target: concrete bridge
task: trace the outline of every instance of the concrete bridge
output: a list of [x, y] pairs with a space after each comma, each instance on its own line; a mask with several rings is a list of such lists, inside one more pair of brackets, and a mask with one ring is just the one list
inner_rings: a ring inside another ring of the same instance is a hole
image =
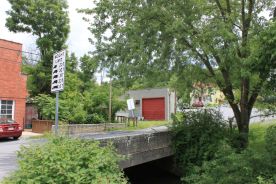
[[152, 161], [172, 156], [173, 152], [171, 148], [171, 136], [169, 131], [167, 127], [161, 126], [162, 127], [157, 127], [140, 130], [134, 131], [118, 131], [102, 133], [98, 133], [94, 134], [90, 133], [77, 135], [79, 137], [85, 139], [92, 139], [100, 141], [101, 145], [105, 145], [109, 142], [113, 142], [113, 144], [117, 150], [118, 153], [126, 156], [126, 159], [120, 162], [120, 167], [123, 169], [141, 164]]

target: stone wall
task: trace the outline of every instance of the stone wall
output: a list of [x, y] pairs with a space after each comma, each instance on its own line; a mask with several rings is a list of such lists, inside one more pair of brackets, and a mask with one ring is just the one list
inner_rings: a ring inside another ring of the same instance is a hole
[[[125, 123], [107, 123], [106, 125], [106, 129], [105, 128], [105, 124], [73, 124], [63, 125], [59, 125], [59, 134], [67, 135], [71, 135], [87, 133], [92, 133], [103, 132], [106, 130], [119, 129], [125, 127]], [[53, 133], [55, 129], [55, 125], [53, 125], [52, 127], [52, 131]]]

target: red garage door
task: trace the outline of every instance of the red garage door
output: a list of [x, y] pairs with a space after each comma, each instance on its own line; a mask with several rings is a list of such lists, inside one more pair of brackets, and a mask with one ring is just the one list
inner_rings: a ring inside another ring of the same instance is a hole
[[142, 114], [145, 120], [165, 120], [165, 102], [164, 98], [150, 98], [148, 99], [142, 99]]

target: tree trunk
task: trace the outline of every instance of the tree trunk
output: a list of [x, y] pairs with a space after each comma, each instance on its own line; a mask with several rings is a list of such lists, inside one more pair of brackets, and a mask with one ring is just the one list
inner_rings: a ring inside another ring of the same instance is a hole
[[240, 126], [238, 126], [239, 128], [239, 132], [240, 148], [242, 148], [243, 149], [247, 147], [249, 142], [248, 138], [249, 134], [249, 127], [250, 115], [248, 113], [248, 109], [247, 107], [241, 110], [241, 119]]
[[251, 112], [252, 108], [246, 104], [240, 104], [240, 109], [237, 104], [232, 104], [230, 103], [232, 109], [234, 113], [235, 119], [238, 127], [239, 135], [237, 138], [238, 143], [239, 143], [238, 147], [242, 149], [244, 149], [248, 146], [249, 140], [248, 141], [249, 129], [249, 125]]

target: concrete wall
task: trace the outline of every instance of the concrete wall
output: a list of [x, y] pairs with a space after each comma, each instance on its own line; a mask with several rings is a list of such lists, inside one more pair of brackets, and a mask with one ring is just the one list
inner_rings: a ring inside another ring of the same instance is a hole
[[168, 157], [173, 155], [173, 152], [171, 148], [171, 135], [167, 127], [163, 126], [162, 127], [158, 127], [141, 130], [137, 131], [123, 132], [122, 131], [118, 132], [113, 132], [98, 134], [81, 134], [76, 136], [85, 139], [91, 139], [100, 141], [102, 147], [110, 142], [112, 142], [116, 149], [118, 153], [127, 157], [119, 163], [121, 168], [126, 168], [163, 158]]
[[165, 118], [166, 120], [170, 120], [170, 117], [172, 113], [175, 113], [176, 100], [175, 99], [175, 92], [170, 90], [167, 88], [157, 88], [155, 89], [150, 89], [136, 90], [132, 90], [128, 91], [124, 98], [126, 99], [128, 98], [132, 98], [135, 100], [140, 100], [140, 105], [138, 106], [137, 104], [136, 109], [135, 111], [137, 116], [138, 113], [138, 116], [142, 116], [142, 99], [145, 98], [157, 98], [164, 97], [165, 99]]

